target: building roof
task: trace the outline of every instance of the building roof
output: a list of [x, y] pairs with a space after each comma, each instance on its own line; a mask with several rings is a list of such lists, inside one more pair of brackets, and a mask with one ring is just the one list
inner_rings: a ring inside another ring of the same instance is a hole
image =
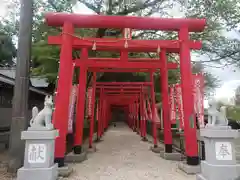
[[[42, 87], [40, 88], [48, 87], [49, 83], [47, 82], [47, 78], [32, 77], [31, 76], [30, 81], [33, 87]], [[16, 69], [14, 68], [0, 68], [0, 74], [10, 78], [15, 79], [16, 73]]]
[[[49, 84], [45, 78], [39, 78], [35, 77], [37, 78], [30, 78], [31, 85], [28, 89], [34, 92], [44, 95], [49, 95], [49, 94], [43, 91], [38, 89], [39, 88], [43, 88], [48, 87], [48, 83]], [[0, 82], [3, 82], [12, 85], [16, 84], [15, 83], [15, 75], [16, 77], [15, 71], [16, 73], [15, 69], [11, 68], [0, 68]]]

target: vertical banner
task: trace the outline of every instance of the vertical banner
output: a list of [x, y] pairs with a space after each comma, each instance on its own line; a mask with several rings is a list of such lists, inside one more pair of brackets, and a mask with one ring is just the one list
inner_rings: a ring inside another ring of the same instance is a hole
[[170, 98], [168, 99], [170, 99], [169, 104], [170, 102], [170, 120], [172, 124], [176, 124], [176, 110], [175, 95], [175, 90], [173, 86], [170, 86], [170, 96], [169, 94]]
[[148, 120], [149, 119], [146, 105], [146, 100], [144, 100], [143, 107], [144, 112], [144, 116], [145, 120]]
[[137, 103], [137, 110], [136, 117], [138, 121], [139, 119], [139, 111], [140, 103]]
[[194, 110], [196, 115], [197, 115], [199, 123], [200, 128], [201, 128], [205, 127], [204, 122], [204, 79], [203, 74], [199, 73], [201, 74], [193, 74], [193, 87], [194, 105]]
[[132, 118], [135, 119], [135, 102], [132, 106]]
[[159, 128], [161, 128], [161, 123], [160, 118], [158, 112], [157, 105], [155, 105], [155, 122], [157, 126], [157, 128], [161, 129]]
[[124, 31], [124, 39], [128, 39], [128, 40], [132, 39], [132, 30], [129, 28], [125, 28]]
[[88, 102], [88, 109], [87, 113], [88, 117], [91, 117], [92, 115], [92, 94], [93, 88], [91, 87], [89, 87], [87, 92]]
[[78, 85], [73, 85], [72, 88], [70, 96], [69, 111], [68, 126], [68, 133], [72, 133], [73, 131], [73, 124], [74, 114], [74, 110], [76, 102], [78, 91]]
[[180, 121], [180, 129], [184, 129], [184, 117], [183, 108], [182, 97], [182, 93], [181, 86], [180, 84], [176, 84], [175, 86], [176, 98], [176, 103], [178, 112], [178, 116]]
[[96, 121], [100, 120], [99, 119], [99, 103], [97, 101], [96, 108]]
[[150, 104], [148, 99], [147, 104], [148, 108], [147, 106], [148, 110], [148, 117], [150, 121], [152, 121], [152, 117], [153, 119], [152, 114], [151, 105]]

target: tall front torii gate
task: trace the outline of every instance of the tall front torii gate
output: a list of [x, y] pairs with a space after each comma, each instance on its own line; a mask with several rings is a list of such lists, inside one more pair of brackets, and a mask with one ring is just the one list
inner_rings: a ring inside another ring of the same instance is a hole
[[[168, 67], [166, 53], [171, 52], [180, 54], [180, 62], [181, 82], [183, 98], [184, 118], [185, 129], [184, 130], [185, 136], [187, 163], [190, 165], [195, 165], [199, 163], [196, 132], [196, 128], [194, 125], [194, 117], [192, 89], [192, 83], [190, 55], [190, 49], [200, 49], [202, 43], [189, 41], [189, 32], [199, 32], [204, 30], [206, 21], [202, 19], [185, 19], [133, 17], [129, 16], [113, 16], [91, 15], [82, 15], [62, 13], [50, 13], [46, 15], [46, 21], [49, 26], [63, 27], [61, 36], [49, 37], [49, 44], [61, 45], [58, 86], [57, 88], [55, 109], [53, 119], [54, 127], [59, 129], [60, 135], [56, 140], [56, 145], [55, 158], [60, 167], [64, 165], [65, 145], [67, 129], [68, 110], [70, 89], [72, 81], [73, 66], [72, 65], [74, 61], [76, 65], [80, 67], [80, 89], [78, 103], [79, 105], [78, 110], [80, 115], [78, 117], [83, 123], [84, 113], [84, 102], [86, 82], [86, 73], [89, 68], [109, 68], [132, 69], [151, 69], [152, 72], [159, 68], [162, 77], [163, 109], [164, 125], [169, 125], [168, 113], [168, 80], [167, 71]], [[126, 39], [122, 40], [116, 39], [81, 38], [74, 36], [74, 27], [87, 28], [127, 28], [145, 30], [150, 29], [154, 30], [173, 31], [177, 31], [179, 40], [132, 40]], [[88, 49], [93, 47], [97, 50], [117, 50], [121, 51], [121, 58], [109, 61], [88, 58]], [[160, 60], [152, 61], [146, 61], [142, 60], [132, 61], [128, 58], [128, 52], [155, 52], [160, 48], [161, 50], [160, 55]], [[81, 60], [72, 60], [72, 52], [74, 48], [77, 49], [82, 49]], [[172, 143], [166, 139], [165, 143], [166, 149], [172, 149]], [[169, 128], [164, 128], [164, 134], [171, 134], [171, 131], [165, 131]]]

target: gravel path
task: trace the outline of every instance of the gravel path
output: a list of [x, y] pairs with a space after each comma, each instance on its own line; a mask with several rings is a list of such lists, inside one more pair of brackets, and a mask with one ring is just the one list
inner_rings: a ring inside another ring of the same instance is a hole
[[80, 164], [73, 165], [74, 172], [72, 174], [69, 178], [65, 178], [63, 179], [70, 180], [137, 180], [196, 180], [195, 176], [186, 175], [177, 168], [177, 163], [172, 161], [168, 161], [163, 159], [159, 157], [159, 154], [155, 154], [149, 150], [150, 145], [148, 142], [144, 142], [140, 141], [140, 137], [134, 133], [128, 128], [122, 124], [118, 124], [115, 128], [113, 127], [109, 129], [103, 137], [103, 141], [97, 144], [97, 152], [89, 155], [87, 160]]

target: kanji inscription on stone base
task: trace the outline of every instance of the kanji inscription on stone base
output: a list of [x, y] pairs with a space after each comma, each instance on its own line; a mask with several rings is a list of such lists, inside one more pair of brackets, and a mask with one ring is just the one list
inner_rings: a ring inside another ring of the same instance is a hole
[[215, 145], [216, 155], [216, 159], [219, 160], [232, 160], [233, 156], [232, 158], [232, 146], [230, 142], [216, 142]]
[[28, 151], [28, 162], [31, 163], [44, 163], [46, 160], [46, 150], [47, 148], [45, 144], [29, 144]]

